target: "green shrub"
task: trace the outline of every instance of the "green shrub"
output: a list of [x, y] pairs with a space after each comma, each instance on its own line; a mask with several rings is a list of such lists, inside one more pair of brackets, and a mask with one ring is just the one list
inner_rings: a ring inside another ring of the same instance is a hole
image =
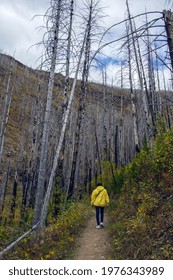
[[50, 224], [45, 229], [38, 238], [35, 237], [35, 233], [21, 241], [14, 249], [5, 255], [4, 259], [43, 259], [47, 260], [56, 259], [65, 259], [69, 258], [73, 245], [74, 247], [75, 242], [81, 228], [91, 213], [91, 209], [89, 201], [84, 199], [77, 203], [70, 203], [68, 208], [61, 212], [57, 220]]
[[116, 182], [120, 190], [118, 197], [110, 209], [110, 220], [111, 222], [110, 231], [112, 238], [112, 249], [113, 247], [112, 259], [173, 259], [173, 240], [171, 237], [173, 233], [173, 204], [172, 200], [173, 188], [173, 130], [171, 129], [170, 131], [158, 134], [155, 140], [154, 145], [152, 150], [147, 147], [141, 150], [136, 156], [133, 162], [126, 166], [116, 171]]

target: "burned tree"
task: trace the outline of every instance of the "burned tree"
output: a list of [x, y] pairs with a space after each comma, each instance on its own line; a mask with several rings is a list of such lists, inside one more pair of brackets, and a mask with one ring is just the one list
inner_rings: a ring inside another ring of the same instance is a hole
[[163, 13], [165, 23], [165, 27], [167, 36], [167, 40], [169, 48], [170, 55], [171, 61], [171, 65], [173, 70], [173, 13], [169, 10], [170, 11], [164, 10]]
[[35, 225], [39, 220], [43, 201], [45, 181], [46, 165], [47, 156], [48, 150], [48, 142], [50, 123], [50, 118], [52, 101], [52, 97], [54, 81], [56, 62], [58, 47], [59, 39], [60, 21], [62, 13], [62, 6], [63, 0], [59, 0], [55, 2], [52, 2], [52, 13], [51, 18], [53, 22], [53, 25], [52, 30], [49, 30], [50, 38], [48, 44], [50, 44], [50, 48], [48, 45], [48, 56], [50, 56], [50, 66], [49, 79], [47, 97], [47, 102], [45, 111], [44, 124], [43, 130], [42, 143], [40, 159], [40, 164], [38, 178], [36, 198], [35, 202], [34, 223]]

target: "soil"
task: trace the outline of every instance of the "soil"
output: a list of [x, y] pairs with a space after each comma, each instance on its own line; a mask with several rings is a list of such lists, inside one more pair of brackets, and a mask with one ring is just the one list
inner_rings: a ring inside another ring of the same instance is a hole
[[85, 228], [79, 237], [78, 245], [75, 253], [74, 258], [76, 260], [104, 260], [109, 259], [110, 249], [110, 241], [108, 229], [108, 217], [107, 213], [105, 213], [104, 222], [105, 227], [100, 229], [96, 229], [96, 224], [95, 213], [93, 210], [93, 214], [92, 216], [87, 223]]

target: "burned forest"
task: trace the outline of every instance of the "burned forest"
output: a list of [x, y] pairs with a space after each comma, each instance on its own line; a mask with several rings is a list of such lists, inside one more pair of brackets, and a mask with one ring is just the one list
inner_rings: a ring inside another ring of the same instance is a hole
[[[49, 9], [44, 14], [46, 31], [42, 41], [38, 45], [44, 46], [44, 53], [40, 59], [39, 67], [35, 69], [23, 64], [13, 56], [0, 52], [0, 234], [3, 238], [0, 242], [1, 258], [24, 258], [49, 259], [64, 258], [62, 252], [37, 254], [38, 249], [41, 245], [38, 240], [51, 239], [47, 237], [53, 230], [53, 225], [57, 223], [57, 240], [63, 241], [63, 221], [60, 217], [65, 217], [66, 210], [74, 223], [67, 230], [68, 234], [65, 238], [68, 242], [60, 244], [68, 247], [78, 232], [77, 228], [91, 215], [89, 207], [89, 199], [94, 186], [100, 181], [106, 186], [115, 204], [122, 190], [125, 192], [124, 197], [128, 198], [129, 193], [136, 194], [141, 177], [135, 177], [140, 168], [134, 162], [143, 156], [142, 165], [147, 160], [146, 151], [150, 151], [153, 160], [157, 154], [155, 142], [159, 136], [170, 132], [172, 128], [173, 112], [173, 77], [172, 73], [173, 63], [173, 13], [169, 10], [148, 12], [138, 15], [132, 15], [128, 1], [126, 1], [126, 16], [124, 20], [111, 26], [106, 31], [101, 25], [103, 14], [99, 1], [89, 0], [85, 3], [79, 18], [76, 1], [58, 0], [51, 0]], [[118, 71], [111, 78], [105, 62], [109, 57], [103, 53], [109, 48], [119, 55]], [[168, 201], [172, 196], [172, 189], [168, 191], [168, 185], [173, 182], [173, 178], [165, 174], [163, 176], [168, 183], [166, 190]], [[25, 245], [23, 240], [27, 237], [28, 244], [35, 243], [33, 251], [29, 250], [22, 254], [21, 252]], [[113, 30], [119, 26], [124, 26], [122, 35], [117, 37]], [[100, 81], [96, 82], [92, 77], [94, 71], [99, 73]], [[135, 188], [130, 180], [126, 182], [124, 173], [129, 178], [135, 178]], [[128, 176], [124, 170], [133, 165], [131, 172]], [[134, 212], [137, 206], [129, 206], [129, 211]], [[142, 17], [142, 24], [135, 21]], [[152, 172], [156, 172], [157, 167], [152, 167]], [[82, 204], [88, 205], [85, 212]], [[133, 258], [135, 254], [123, 257]], [[114, 222], [113, 210], [110, 215]], [[149, 204], [151, 196], [147, 192]], [[122, 199], [119, 204], [123, 210]], [[141, 173], [145, 169], [141, 164]], [[152, 176], [145, 180], [154, 180]], [[158, 203], [152, 202], [155, 208]], [[161, 165], [162, 160], [157, 158]], [[170, 221], [169, 227], [173, 228]], [[141, 194], [139, 201], [143, 199]], [[160, 257], [165, 258], [166, 254]]]

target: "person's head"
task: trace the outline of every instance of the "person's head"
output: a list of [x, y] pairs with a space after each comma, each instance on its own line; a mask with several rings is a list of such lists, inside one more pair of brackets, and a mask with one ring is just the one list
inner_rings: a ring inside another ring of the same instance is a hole
[[97, 188], [99, 186], [102, 186], [102, 182], [98, 182], [97, 184]]

